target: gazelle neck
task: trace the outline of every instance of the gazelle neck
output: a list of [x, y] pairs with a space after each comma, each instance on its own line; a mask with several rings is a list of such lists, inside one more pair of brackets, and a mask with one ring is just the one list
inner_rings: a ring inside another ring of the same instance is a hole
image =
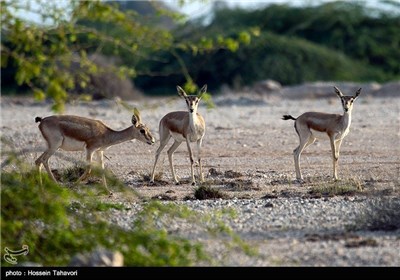
[[196, 125], [198, 121], [197, 112], [197, 110], [192, 111], [194, 112], [189, 112], [189, 122], [190, 130], [194, 132], [196, 132]]
[[110, 136], [105, 142], [110, 146], [124, 142], [130, 140], [134, 138], [132, 132], [132, 126], [120, 131], [110, 130]]
[[347, 111], [344, 110], [344, 112], [342, 118], [344, 126], [345, 127], [347, 128], [350, 127], [352, 119], [351, 115], [352, 111], [351, 109]]

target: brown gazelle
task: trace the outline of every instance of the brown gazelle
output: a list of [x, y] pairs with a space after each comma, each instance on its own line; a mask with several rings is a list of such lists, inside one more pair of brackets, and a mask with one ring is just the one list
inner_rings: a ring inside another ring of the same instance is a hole
[[298, 147], [294, 151], [294, 157], [297, 181], [303, 181], [303, 179], [300, 168], [300, 156], [304, 149], [315, 141], [321, 135], [327, 135], [330, 141], [333, 161], [333, 177], [336, 181], [338, 178], [337, 173], [337, 169], [340, 147], [343, 139], [348, 134], [351, 123], [351, 115], [353, 107], [353, 103], [357, 98], [361, 92], [361, 88], [356, 92], [354, 96], [344, 96], [340, 90], [336, 87], [334, 87], [336, 94], [340, 97], [344, 113], [342, 115], [317, 112], [308, 112], [304, 113], [297, 118], [295, 118], [290, 115], [284, 115], [282, 119], [287, 120], [291, 119], [295, 120], [294, 127], [299, 137], [300, 143]]
[[[87, 178], [91, 171], [91, 166], [94, 153], [96, 154], [102, 169], [104, 169], [103, 152], [110, 147], [117, 144], [134, 139], [137, 139], [143, 142], [151, 145], [155, 143], [154, 139], [146, 125], [141, 122], [139, 111], [135, 109], [132, 119], [132, 126], [120, 131], [116, 131], [108, 127], [101, 121], [78, 116], [66, 115], [57, 115], [49, 116], [44, 118], [36, 117], [35, 121], [40, 123], [39, 128], [48, 145], [47, 149], [35, 162], [40, 171], [43, 164], [50, 177], [55, 181], [56, 180], [48, 165], [49, 158], [59, 149], [70, 151], [81, 151], [86, 150], [86, 158], [88, 166], [83, 175], [78, 180], [78, 182]], [[108, 190], [104, 172], [102, 176], [104, 187]]]
[[198, 154], [198, 161], [200, 172], [200, 181], [204, 181], [201, 162], [201, 148], [202, 142], [205, 132], [205, 122], [202, 116], [197, 111], [198, 106], [202, 96], [207, 90], [207, 85], [204, 85], [201, 89], [198, 95], [187, 95], [181, 87], [177, 86], [178, 94], [185, 99], [188, 111], [177, 111], [166, 114], [160, 121], [159, 125], [160, 145], [156, 152], [154, 166], [153, 168], [150, 182], [153, 183], [155, 174], [156, 165], [160, 154], [167, 144], [171, 136], [174, 140], [174, 144], [167, 151], [171, 170], [175, 183], [180, 184], [176, 176], [173, 164], [173, 154], [182, 142], [186, 142], [189, 153], [191, 168], [191, 181], [192, 185], [196, 185], [194, 174], [194, 159], [190, 144], [192, 142], [197, 142]]

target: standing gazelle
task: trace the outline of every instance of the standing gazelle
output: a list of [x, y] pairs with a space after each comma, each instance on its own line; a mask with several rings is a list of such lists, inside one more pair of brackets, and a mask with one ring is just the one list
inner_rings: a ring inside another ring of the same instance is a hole
[[[39, 128], [48, 145], [47, 149], [35, 162], [40, 171], [43, 164], [50, 177], [55, 181], [56, 180], [48, 165], [48, 160], [59, 148], [67, 151], [81, 151], [86, 150], [86, 158], [88, 163], [88, 167], [84, 173], [77, 181], [78, 182], [87, 178], [91, 171], [91, 166], [94, 152], [96, 154], [102, 168], [104, 171], [103, 152], [110, 147], [117, 144], [134, 139], [137, 139], [143, 142], [151, 145], [155, 143], [154, 139], [146, 125], [141, 122], [139, 111], [135, 109], [132, 119], [133, 125], [121, 131], [116, 131], [108, 127], [101, 121], [78, 116], [64, 115], [57, 116], [55, 115], [43, 118], [36, 117], [35, 121], [40, 123]], [[104, 172], [102, 176], [104, 187], [108, 190]]]
[[200, 99], [207, 90], [207, 85], [204, 85], [197, 96], [187, 95], [181, 87], [177, 86], [178, 94], [185, 99], [188, 111], [177, 111], [168, 113], [160, 120], [159, 127], [160, 145], [156, 152], [154, 167], [153, 168], [150, 182], [154, 184], [155, 169], [159, 156], [171, 137], [174, 139], [174, 143], [167, 151], [171, 170], [175, 183], [180, 184], [176, 176], [173, 164], [173, 154], [182, 142], [186, 141], [190, 159], [191, 167], [191, 181], [192, 185], [196, 185], [194, 174], [194, 160], [190, 144], [190, 142], [197, 142], [198, 154], [198, 161], [200, 172], [200, 179], [202, 183], [204, 180], [201, 162], [201, 148], [202, 142], [205, 132], [205, 122], [202, 116], [197, 111]]
[[299, 137], [300, 143], [298, 147], [294, 151], [294, 157], [297, 180], [302, 181], [303, 179], [300, 168], [300, 155], [305, 148], [313, 143], [322, 134], [328, 136], [330, 141], [333, 160], [333, 176], [336, 181], [337, 179], [337, 169], [340, 147], [343, 139], [348, 134], [351, 123], [351, 115], [353, 107], [353, 103], [357, 98], [361, 91], [361, 87], [355, 94], [355, 96], [344, 96], [340, 90], [336, 87], [334, 87], [336, 94], [341, 98], [342, 107], [344, 111], [343, 115], [314, 112], [308, 112], [304, 113], [297, 118], [295, 118], [290, 115], [284, 115], [282, 119], [287, 120], [291, 119], [296, 121], [295, 122], [294, 126]]

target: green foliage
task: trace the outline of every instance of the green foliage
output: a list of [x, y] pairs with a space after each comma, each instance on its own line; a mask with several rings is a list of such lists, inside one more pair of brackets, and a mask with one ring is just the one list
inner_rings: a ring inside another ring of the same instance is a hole
[[344, 196], [358, 194], [363, 192], [363, 185], [362, 187], [360, 180], [350, 179], [348, 180], [343, 180], [331, 182], [324, 183], [324, 185], [312, 186], [310, 192], [309, 190], [309, 194], [315, 196], [315, 195], [320, 196], [330, 196], [328, 197], [342, 195]]
[[[29, 0], [25, 2], [9, 0], [2, 2], [1, 9], [2, 43], [1, 47], [2, 67], [7, 69], [7, 73], [12, 75], [19, 86], [28, 86], [37, 100], [49, 99], [54, 102], [52, 109], [58, 112], [63, 112], [65, 103], [71, 94], [77, 92], [85, 94], [91, 91], [89, 85], [94, 82], [92, 77], [105, 73], [112, 73], [121, 80], [133, 78], [143, 73], [152, 74], [148, 72], [149, 66], [153, 61], [159, 62], [161, 53], [171, 54], [179, 66], [176, 73], [181, 77], [182, 84], [193, 80], [190, 76], [177, 51], [182, 50], [198, 53], [220, 48], [225, 48], [236, 51], [240, 44], [247, 44], [251, 39], [249, 34], [241, 33], [239, 40], [229, 37], [220, 36], [218, 41], [204, 37], [188, 41], [181, 41], [175, 38], [171, 30], [176, 25], [173, 21], [183, 19], [179, 15], [154, 2], [149, 3], [143, 2], [88, 1], [70, 0], [67, 8], [52, 1], [36, 0], [36, 9]], [[47, 25], [30, 22], [17, 16], [19, 12], [34, 13]], [[107, 65], [101, 65], [95, 61], [99, 54], [114, 58], [115, 63]], [[141, 10], [142, 14], [135, 11], [134, 9]]]
[[220, 191], [212, 187], [203, 185], [195, 189], [194, 196], [197, 199], [202, 200], [209, 199], [213, 199], [226, 198], [226, 195]]
[[212, 25], [220, 29], [229, 30], [254, 26], [259, 26], [263, 32], [272, 32], [281, 36], [302, 38], [306, 40], [343, 53], [350, 58], [362, 61], [381, 69], [385, 72], [400, 77], [400, 67], [398, 63], [400, 56], [400, 35], [398, 31], [400, 24], [400, 7], [394, 2], [383, 1], [389, 9], [370, 8], [362, 2], [350, 1], [337, 1], [316, 6], [308, 6], [296, 7], [285, 5], [271, 5], [257, 11], [247, 11], [239, 9], [217, 9]]
[[[35, 0], [42, 9], [36, 11], [24, 2], [7, 0], [2, 2], [1, 9], [2, 36], [1, 57], [4, 76], [4, 86], [10, 87], [16, 84], [30, 88], [37, 100], [51, 99], [54, 103], [53, 110], [61, 112], [72, 93], [86, 94], [105, 96], [103, 87], [95, 82], [94, 76], [112, 72], [112, 79], [132, 79], [137, 87], [149, 94], [174, 94], [175, 85], [201, 85], [207, 83], [212, 91], [224, 84], [239, 87], [270, 78], [285, 84], [294, 84], [315, 80], [387, 81], [400, 78], [400, 36], [398, 30], [400, 24], [399, 7], [395, 2], [384, 1], [392, 10], [369, 9], [363, 3], [340, 1], [313, 6], [272, 5], [256, 10], [230, 9], [225, 5], [215, 4], [215, 13], [209, 26], [202, 24], [201, 20], [184, 22], [182, 15], [169, 10], [161, 2], [105, 1], [85, 1], [71, 0], [68, 8], [57, 6], [53, 1]], [[26, 11], [36, 13], [48, 25], [40, 25], [17, 17], [15, 11]], [[95, 58], [100, 56], [108, 58], [112, 62], [100, 64]]]
[[[285, 85], [297, 84], [316, 80], [365, 81], [383, 82], [400, 78], [399, 60], [400, 56], [400, 34], [398, 30], [400, 15], [399, 7], [393, 4], [393, 12], [376, 9], [367, 9], [363, 3], [337, 1], [316, 6], [307, 6], [295, 7], [287, 5], [271, 5], [259, 10], [232, 9], [224, 5], [215, 5], [217, 8], [210, 24], [206, 26], [194, 23], [187, 24], [184, 28], [176, 29], [173, 34], [182, 41], [203, 42], [195, 45], [207, 45], [218, 41], [224, 47], [200, 52], [182, 48], [178, 52], [184, 64], [190, 66], [188, 73], [198, 83], [208, 83], [212, 90], [224, 84], [239, 88], [266, 79], [274, 79]], [[170, 73], [167, 77], [160, 75], [149, 77], [137, 76], [135, 83], [150, 92], [157, 92], [155, 87], [166, 88], [181, 82], [181, 77], [177, 74], [179, 67], [168, 53], [162, 53], [162, 61], [148, 65], [150, 72]], [[229, 37], [240, 43], [239, 49], [229, 43]]]
[[[1, 248], [7, 247], [15, 250], [26, 244], [29, 248], [29, 254], [18, 258], [19, 262], [29, 261], [39, 263], [48, 266], [63, 266], [68, 264], [74, 254], [88, 252], [100, 247], [121, 252], [124, 257], [124, 266], [188, 266], [201, 263], [213, 263], [201, 244], [169, 233], [168, 226], [179, 221], [193, 224], [202, 228], [205, 233], [216, 237], [221, 235], [231, 237], [222, 241], [225, 245], [227, 250], [231, 248], [239, 248], [250, 254], [255, 252], [237, 236], [224, 222], [228, 218], [234, 215], [231, 211], [225, 210], [205, 215], [200, 214], [183, 206], [153, 202], [141, 204], [143, 210], [138, 210], [135, 221], [130, 225], [132, 229], [126, 229], [110, 223], [107, 219], [109, 210], [125, 212], [132, 209], [122, 202], [118, 203], [103, 201], [104, 197], [94, 194], [82, 186], [83, 191], [61, 186], [55, 183], [45, 174], [40, 177], [37, 170], [32, 170], [21, 162], [18, 157], [10, 155], [3, 165], [12, 163], [15, 168], [10, 171], [2, 171], [1, 182]], [[10, 265], [2, 259], [2, 266]]]

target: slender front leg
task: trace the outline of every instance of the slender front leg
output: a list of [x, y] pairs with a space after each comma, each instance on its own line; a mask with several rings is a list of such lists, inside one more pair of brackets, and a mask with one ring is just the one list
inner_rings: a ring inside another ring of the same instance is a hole
[[176, 176], [173, 164], [173, 154], [177, 148], [178, 148], [181, 143], [180, 141], [175, 140], [173, 144], [168, 151], [168, 156], [171, 170], [173, 177], [174, 180], [176, 184], [179, 184], [179, 182]]
[[192, 176], [191, 184], [194, 185], [196, 184], [194, 174], [194, 160], [191, 148], [189, 139], [187, 138], [186, 137], [187, 149], [188, 147], [190, 161], [191, 167], [191, 178]]
[[102, 151], [98, 151], [97, 154], [98, 159], [101, 167], [102, 169], [102, 179], [104, 187], [105, 187], [109, 194], [109, 196], [112, 196], [113, 194], [108, 188], [106, 180], [105, 172], [104, 159], [104, 152]]
[[335, 159], [334, 174], [336, 181], [338, 178], [337, 174], [338, 162], [340, 153], [340, 149], [342, 142], [343, 139], [338, 139], [340, 140], [336, 140], [335, 145]]
[[337, 150], [336, 143], [333, 136], [331, 138], [330, 136], [331, 149], [332, 153], [333, 165], [333, 176], [334, 180], [338, 180], [337, 173], [337, 166], [339, 154]]
[[[150, 183], [154, 183], [155, 171], [156, 167], [160, 154], [165, 147], [168, 142], [170, 138], [169, 134], [168, 133], [165, 137], [164, 135], [160, 133], [161, 136], [160, 145], [156, 152], [154, 165], [153, 168], [151, 176]], [[165, 138], [162, 138], [163, 137]]]
[[203, 172], [202, 170], [201, 157], [201, 153], [202, 139], [201, 139], [197, 141], [198, 156], [198, 160], [200, 173], [200, 181], [203, 182], [204, 182]]
[[80, 183], [79, 182], [84, 180], [88, 177], [91, 172], [92, 165], [91, 167], [93, 155], [94, 151], [88, 150], [87, 151], [87, 159], [88, 165], [85, 171], [81, 177], [76, 181], [76, 183]]

